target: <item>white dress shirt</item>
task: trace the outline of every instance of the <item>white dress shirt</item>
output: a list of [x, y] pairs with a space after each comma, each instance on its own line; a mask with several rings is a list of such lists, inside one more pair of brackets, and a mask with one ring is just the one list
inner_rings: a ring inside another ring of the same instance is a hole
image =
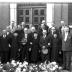
[[5, 36], [7, 35], [3, 35], [3, 38], [7, 37]]
[[25, 38], [27, 38], [27, 34], [25, 34]]
[[64, 41], [66, 41], [68, 36], [68, 32], [65, 32], [65, 36]]

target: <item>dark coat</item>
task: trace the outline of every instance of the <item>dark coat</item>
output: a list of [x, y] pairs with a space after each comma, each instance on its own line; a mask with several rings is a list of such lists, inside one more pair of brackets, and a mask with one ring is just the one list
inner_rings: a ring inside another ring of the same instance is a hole
[[51, 60], [53, 61], [57, 61], [58, 53], [58, 52], [60, 49], [59, 50], [60, 46], [60, 40], [57, 36], [57, 38], [52, 37], [52, 43], [51, 56]]
[[[39, 37], [43, 35], [42, 33], [42, 29], [39, 25], [38, 30]], [[47, 35], [49, 32], [49, 27], [45, 25], [45, 30], [47, 30]]]
[[[72, 37], [70, 33], [69, 33], [66, 41], [64, 41], [64, 37], [62, 37], [62, 50], [65, 51], [72, 51]], [[64, 36], [64, 35], [63, 34], [63, 36]]]
[[3, 34], [0, 38], [1, 45], [0, 50], [1, 51], [9, 51], [9, 43], [8, 39], [9, 39], [7, 35], [4, 39], [3, 36]]
[[31, 60], [34, 61], [38, 61], [39, 51], [39, 40], [38, 36], [36, 40], [34, 37], [34, 35], [32, 39], [32, 43], [31, 54]]
[[[43, 36], [41, 36], [39, 43], [40, 47], [45, 46], [46, 47], [50, 47], [51, 45], [51, 40], [50, 36], [46, 36], [44, 40]], [[50, 43], [50, 46], [47, 44]]]
[[17, 56], [18, 50], [18, 36], [15, 37], [13, 34], [11, 37], [11, 47], [10, 51], [11, 49], [10, 53], [10, 55], [11, 53], [10, 58], [14, 58], [14, 60]]
[[[48, 36], [50, 35], [46, 36], [46, 38], [42, 38], [44, 37], [42, 35], [39, 42], [39, 44], [41, 48], [41, 58], [43, 63], [45, 60], [50, 60], [50, 55], [51, 45], [52, 45], [50, 36]], [[41, 47], [45, 46], [45, 49], [44, 49]], [[46, 50], [46, 52], [45, 53], [42, 51]], [[48, 49], [48, 53], [47, 51]]]

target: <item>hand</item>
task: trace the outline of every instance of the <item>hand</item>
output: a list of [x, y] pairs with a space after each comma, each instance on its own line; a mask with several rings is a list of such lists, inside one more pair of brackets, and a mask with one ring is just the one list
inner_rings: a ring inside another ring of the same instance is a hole
[[11, 47], [10, 43], [9, 46], [10, 47]]
[[59, 51], [59, 54], [61, 54], [61, 51]]
[[29, 51], [31, 51], [31, 48], [29, 48]]
[[32, 42], [29, 43], [32, 45]]
[[41, 47], [44, 49], [45, 47], [46, 46]]
[[47, 44], [50, 45], [50, 43]]
[[24, 45], [27, 43], [22, 43]]
[[17, 50], [20, 52], [20, 49]]

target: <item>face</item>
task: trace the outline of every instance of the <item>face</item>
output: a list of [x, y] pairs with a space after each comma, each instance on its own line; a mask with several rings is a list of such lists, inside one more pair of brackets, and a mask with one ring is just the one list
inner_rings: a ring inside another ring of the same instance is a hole
[[64, 26], [64, 21], [61, 21], [61, 26]]
[[39, 35], [36, 33], [34, 33], [34, 37], [37, 37]]
[[25, 24], [23, 21], [21, 24], [22, 30], [24, 28]]
[[28, 29], [26, 27], [24, 30], [24, 33], [28, 33]]
[[44, 29], [45, 28], [44, 24], [41, 24], [41, 28]]
[[45, 24], [45, 20], [44, 21], [43, 19], [42, 24]]
[[54, 38], [57, 38], [57, 34], [54, 34]]
[[64, 32], [65, 30], [65, 32], [69, 32], [69, 28], [65, 28]]
[[34, 32], [35, 32], [35, 27], [31, 28], [31, 31]]
[[3, 35], [6, 35], [6, 30], [3, 30], [2, 34], [3, 32]]
[[21, 26], [19, 24], [18, 26], [18, 30], [21, 30]]
[[16, 38], [18, 34], [16, 33], [14, 33], [14, 35]]

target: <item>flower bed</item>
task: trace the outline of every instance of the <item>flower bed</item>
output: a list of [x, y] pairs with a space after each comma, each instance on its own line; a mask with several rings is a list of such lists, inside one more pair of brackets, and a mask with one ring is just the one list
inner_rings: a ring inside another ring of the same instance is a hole
[[26, 61], [25, 60], [22, 64], [22, 62], [18, 62], [18, 61], [13, 60], [10, 62], [8, 62], [5, 64], [0, 63], [0, 72], [59, 72], [60, 70], [58, 64], [56, 62], [52, 62], [46, 63], [46, 62], [38, 64], [31, 64], [33, 63], [30, 64]]

